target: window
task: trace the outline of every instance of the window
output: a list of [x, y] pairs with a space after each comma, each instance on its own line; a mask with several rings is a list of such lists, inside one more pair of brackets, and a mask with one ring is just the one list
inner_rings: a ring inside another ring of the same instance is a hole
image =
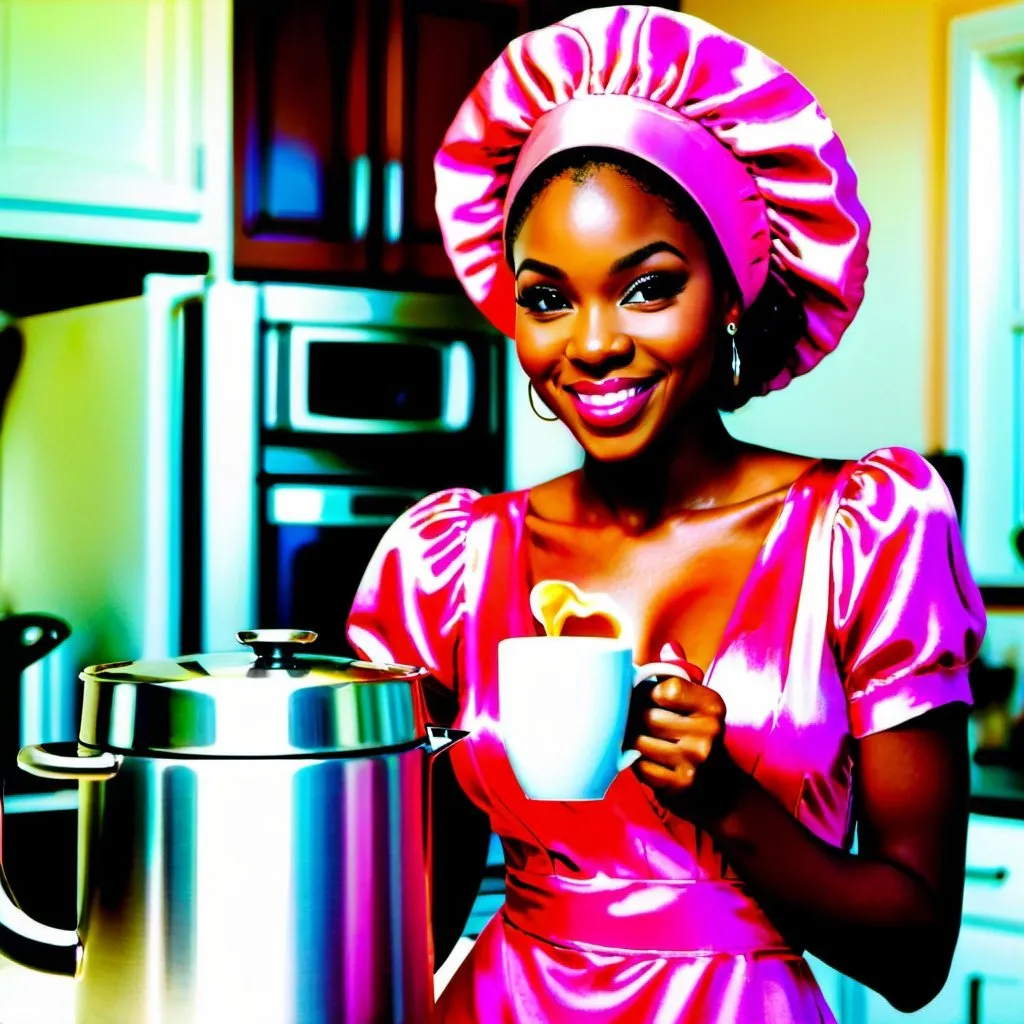
[[964, 536], [972, 571], [982, 584], [1024, 584], [1024, 563], [1012, 544], [1015, 532], [1024, 522], [1024, 218], [1022, 156], [1024, 145], [1024, 2], [954, 19], [950, 27], [951, 87], [950, 93], [947, 402], [949, 447], [965, 456]]

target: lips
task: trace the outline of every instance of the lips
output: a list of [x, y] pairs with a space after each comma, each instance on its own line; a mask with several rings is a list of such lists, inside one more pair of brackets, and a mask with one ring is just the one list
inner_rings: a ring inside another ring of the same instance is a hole
[[565, 386], [581, 419], [590, 425], [607, 428], [623, 426], [635, 418], [647, 403], [657, 382], [654, 378], [611, 378], [598, 381], [583, 380]]

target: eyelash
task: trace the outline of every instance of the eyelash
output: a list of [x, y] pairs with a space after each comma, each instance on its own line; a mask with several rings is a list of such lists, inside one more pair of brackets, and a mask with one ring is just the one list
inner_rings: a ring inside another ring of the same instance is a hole
[[566, 301], [559, 291], [554, 287], [542, 285], [534, 285], [527, 288], [520, 294], [516, 296], [516, 304], [529, 311], [543, 315], [555, 312], [561, 312], [563, 308], [568, 308], [568, 303], [560, 309], [539, 310], [536, 306], [546, 298], [555, 297]]
[[[570, 304], [555, 287], [548, 285], [534, 285], [527, 288], [515, 298], [517, 305], [536, 314], [542, 315], [565, 311]], [[660, 287], [654, 297], [643, 300], [639, 305], [672, 298], [680, 292], [684, 284], [684, 277], [679, 274], [658, 271], [646, 274], [631, 283], [622, 300], [623, 304], [632, 305], [627, 300], [635, 293], [657, 282]], [[536, 305], [552, 297], [560, 298], [566, 305], [556, 309], [539, 310]]]
[[683, 275], [677, 273], [659, 272], [651, 272], [643, 276], [632, 283], [623, 298], [624, 302], [638, 291], [651, 284], [657, 282], [659, 286], [653, 298], [646, 299], [645, 302], [654, 302], [674, 297], [681, 291], [685, 282]]

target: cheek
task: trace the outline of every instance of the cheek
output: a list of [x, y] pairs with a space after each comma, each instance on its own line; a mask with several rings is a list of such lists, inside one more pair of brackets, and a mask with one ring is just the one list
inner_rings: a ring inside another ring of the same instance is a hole
[[560, 360], [565, 348], [564, 341], [560, 336], [555, 324], [541, 325], [531, 320], [521, 311], [517, 313], [515, 342], [518, 359], [525, 373], [532, 378], [538, 378], [546, 376], [553, 372]]
[[636, 315], [632, 324], [627, 328], [638, 345], [645, 349], [669, 370], [693, 371], [712, 361], [717, 337], [712, 318], [699, 309], [694, 311], [683, 305], [668, 308], [660, 313]]

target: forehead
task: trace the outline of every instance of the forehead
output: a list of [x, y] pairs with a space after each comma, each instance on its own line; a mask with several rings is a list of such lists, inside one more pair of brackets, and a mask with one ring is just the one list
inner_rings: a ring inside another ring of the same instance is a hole
[[641, 188], [639, 184], [614, 167], [598, 166], [583, 174], [568, 172], [549, 183], [539, 194], [526, 216], [513, 246], [513, 258], [517, 264], [526, 254], [562, 265], [575, 251], [581, 254], [614, 253], [618, 255], [659, 239], [668, 241], [685, 250], [703, 247], [696, 231], [660, 196]]

